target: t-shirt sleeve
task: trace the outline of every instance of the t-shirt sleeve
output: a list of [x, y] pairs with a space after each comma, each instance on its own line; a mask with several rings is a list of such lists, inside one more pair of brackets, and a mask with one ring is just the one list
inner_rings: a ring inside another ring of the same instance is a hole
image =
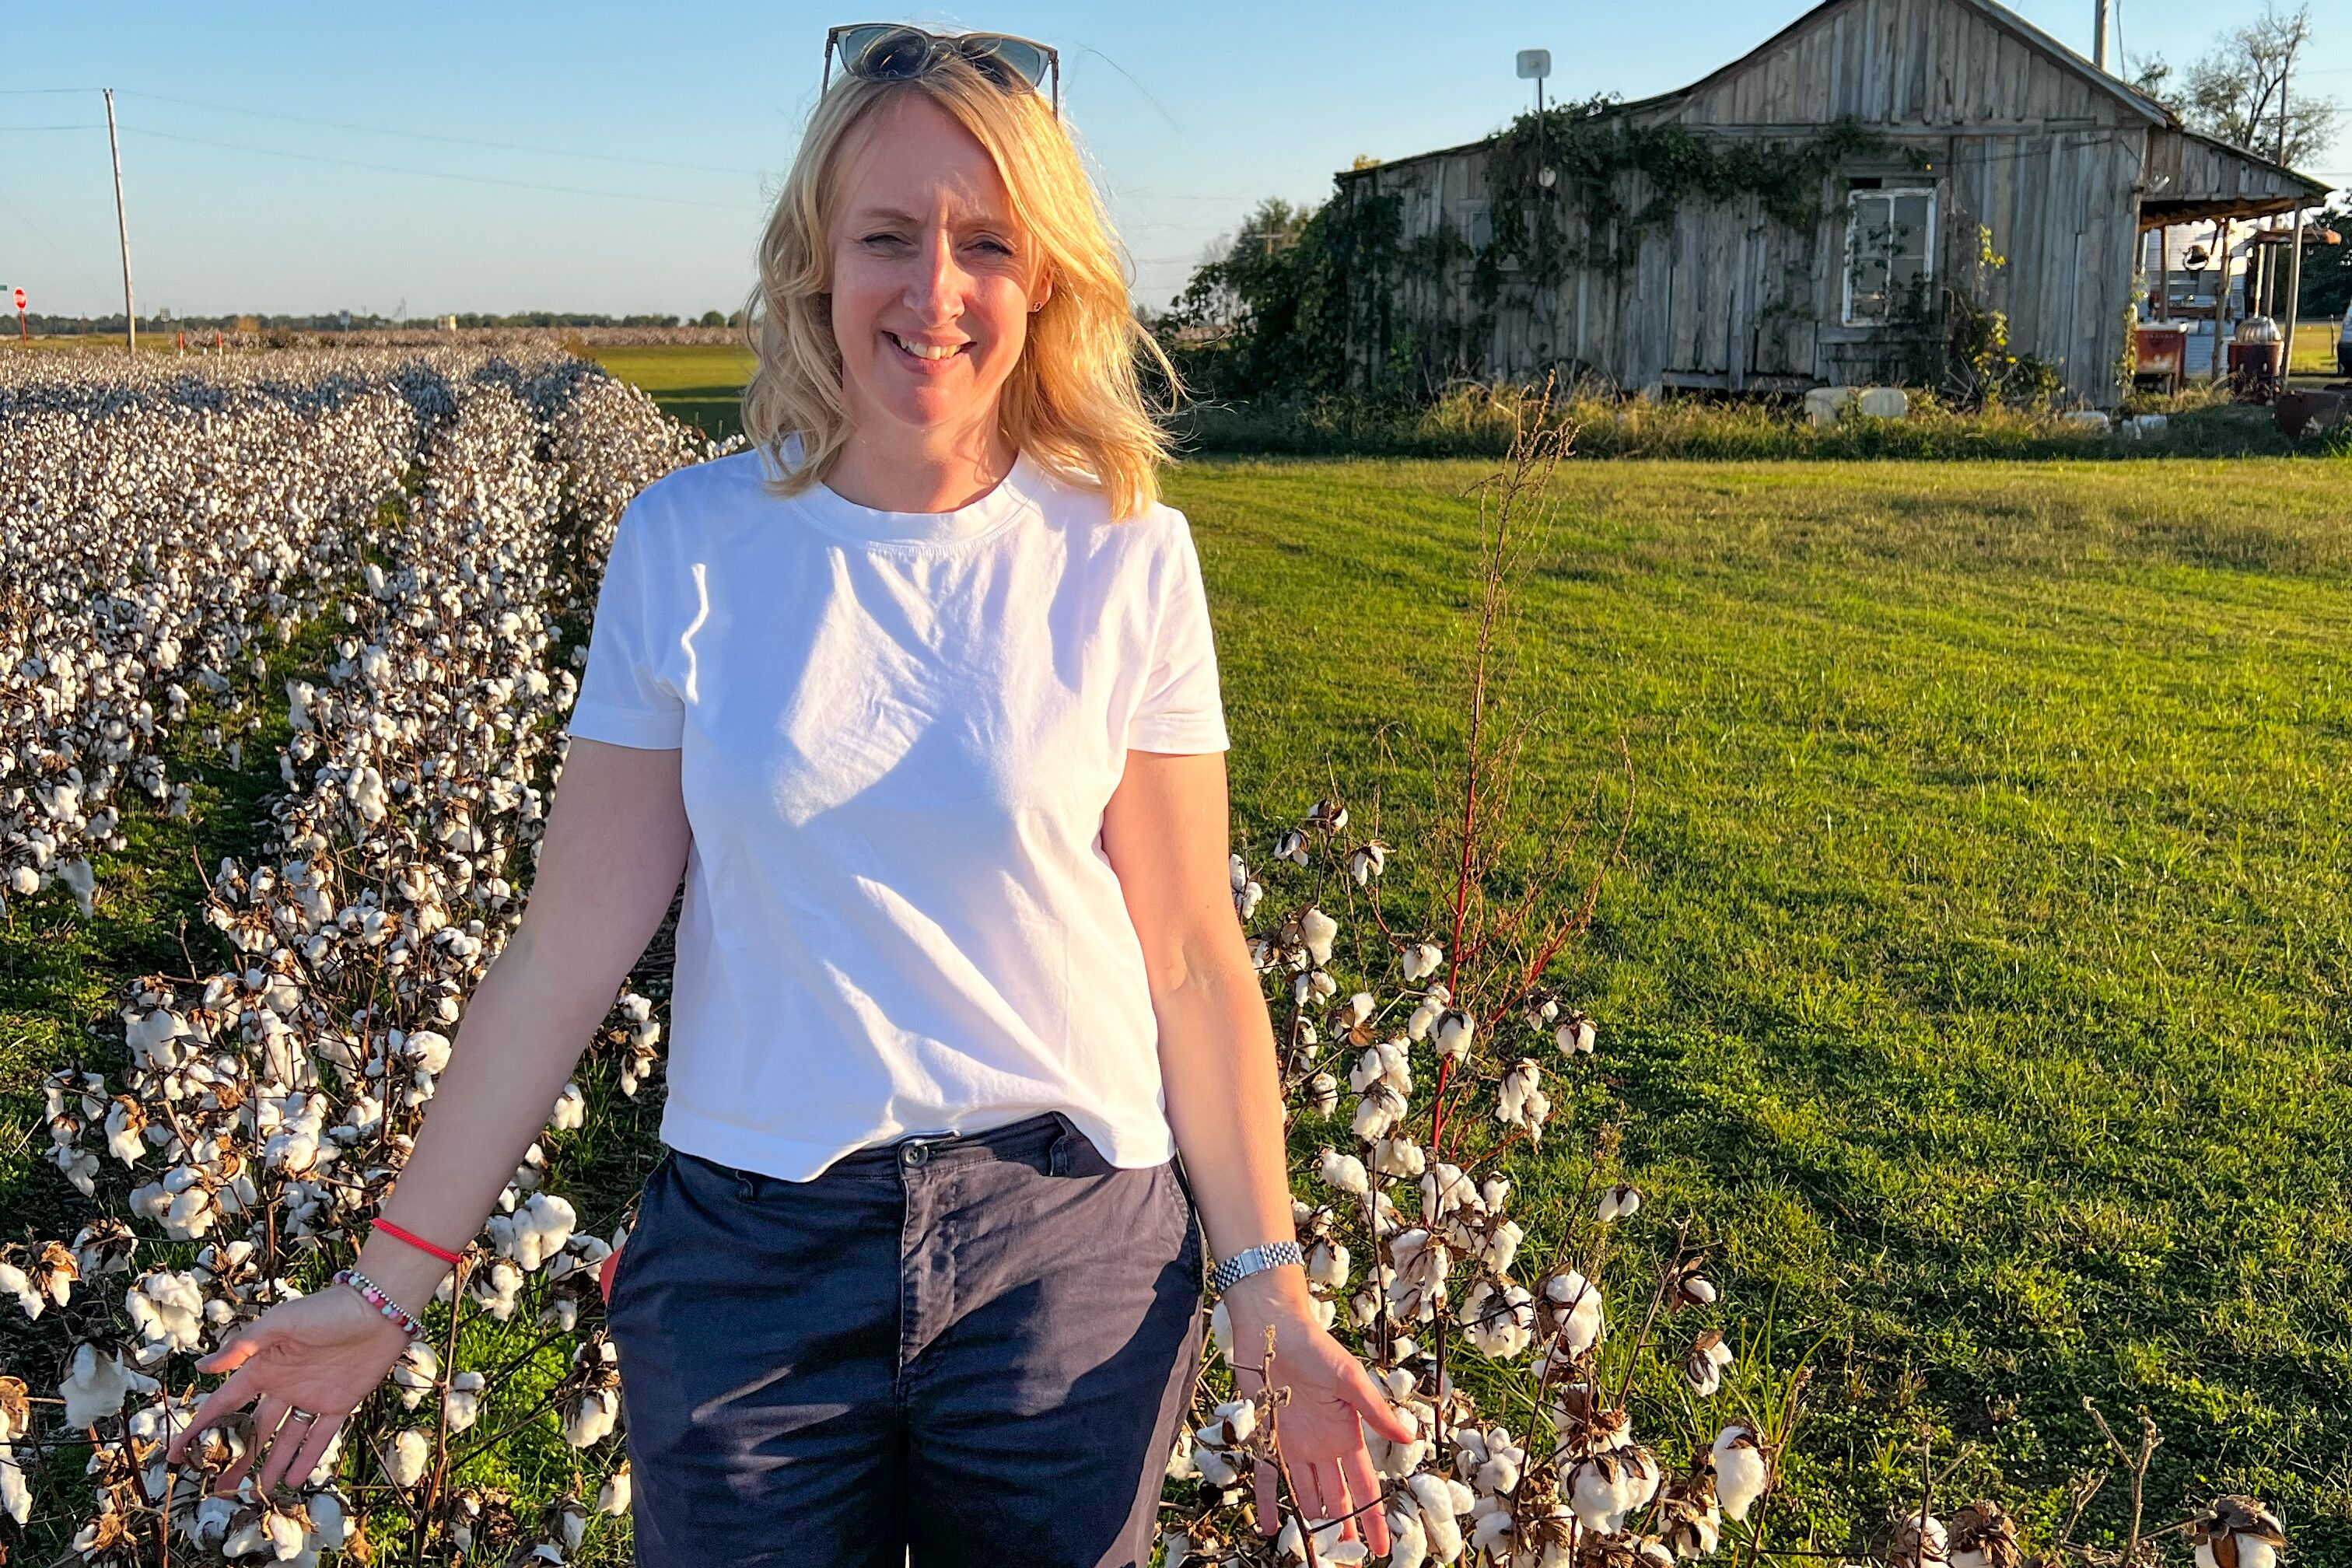
[[1167, 566], [1162, 574], [1154, 644], [1140, 701], [1131, 720], [1128, 736], [1129, 749], [1176, 753], [1221, 752], [1231, 746], [1223, 715], [1217, 663], [1203, 582], [1188, 521], [1177, 513]]
[[641, 749], [674, 749], [682, 745], [684, 708], [677, 691], [661, 676], [652, 653], [667, 642], [654, 623], [655, 593], [645, 562], [643, 507], [634, 501], [620, 517], [602, 583], [592, 628], [587, 662], [569, 724], [571, 735]]

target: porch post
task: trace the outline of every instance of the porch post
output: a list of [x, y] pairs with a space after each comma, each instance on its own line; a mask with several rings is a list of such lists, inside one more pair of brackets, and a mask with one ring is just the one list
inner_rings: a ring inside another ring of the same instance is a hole
[[2284, 374], [2286, 385], [2292, 385], [2294, 335], [2299, 321], [2300, 291], [2305, 227], [2305, 207], [2300, 204], [2295, 207], [2292, 258], [2289, 264], [2287, 323], [2285, 328], [2286, 342]]

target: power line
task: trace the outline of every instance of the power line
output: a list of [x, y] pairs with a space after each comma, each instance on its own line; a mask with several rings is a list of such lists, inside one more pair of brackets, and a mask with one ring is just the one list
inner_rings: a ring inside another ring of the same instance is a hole
[[654, 195], [567, 186], [496, 177], [401, 166], [222, 142], [145, 128], [133, 128], [133, 136], [167, 140], [222, 150], [440, 180], [576, 195], [709, 208], [740, 213], [752, 204], [718, 202]]
[[728, 174], [762, 176], [768, 171], [584, 152], [579, 150], [512, 143], [328, 120], [210, 102], [151, 92], [121, 89], [122, 95], [167, 103], [285, 122], [409, 140], [561, 157], [584, 161]]

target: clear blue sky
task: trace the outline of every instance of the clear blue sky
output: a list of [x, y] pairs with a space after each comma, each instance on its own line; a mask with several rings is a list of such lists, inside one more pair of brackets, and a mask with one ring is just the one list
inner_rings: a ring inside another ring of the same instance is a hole
[[[27, 286], [36, 308], [79, 315], [121, 309], [103, 105], [93, 89], [116, 87], [141, 312], [529, 310], [698, 312], [741, 303], [760, 220], [817, 90], [822, 39], [828, 23], [887, 17], [1025, 33], [1064, 51], [1065, 97], [1137, 264], [1139, 298], [1164, 303], [1210, 243], [1265, 195], [1314, 203], [1357, 153], [1394, 158], [1496, 130], [1529, 100], [1511, 65], [1518, 47], [1551, 49], [1554, 96], [1641, 95], [1681, 86], [1754, 46], [1808, 8], [1808, 0], [1663, 0], [1652, 5], [1290, 4], [1086, 5], [1027, 1], [900, 13], [772, 4], [299, 5], [223, 3], [208, 5], [58, 5], [16, 8], [0, 51], [0, 281]], [[2262, 0], [2118, 0], [2126, 49], [2188, 64], [2222, 31], [2258, 15]], [[2320, 0], [2310, 88], [2352, 101], [2352, 5]], [[2094, 0], [2011, 0], [2031, 21], [2087, 53]], [[2310, 171], [2352, 185], [2352, 133]]]

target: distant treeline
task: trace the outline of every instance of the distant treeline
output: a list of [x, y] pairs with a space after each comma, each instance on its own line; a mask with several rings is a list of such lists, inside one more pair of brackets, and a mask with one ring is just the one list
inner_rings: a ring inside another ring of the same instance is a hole
[[[398, 328], [416, 330], [436, 328], [450, 317], [436, 315], [400, 320], [370, 313], [339, 311], [320, 314], [236, 314], [214, 316], [155, 316], [138, 319], [142, 333], [212, 332], [379, 331]], [[458, 312], [453, 318], [457, 329], [620, 328], [740, 325], [740, 310], [730, 314], [713, 310], [691, 320], [674, 314], [614, 315], [585, 312], [531, 311], [505, 314]], [[121, 334], [126, 330], [123, 313], [87, 317], [61, 316], [31, 311], [24, 319], [30, 332], [46, 335]]]

